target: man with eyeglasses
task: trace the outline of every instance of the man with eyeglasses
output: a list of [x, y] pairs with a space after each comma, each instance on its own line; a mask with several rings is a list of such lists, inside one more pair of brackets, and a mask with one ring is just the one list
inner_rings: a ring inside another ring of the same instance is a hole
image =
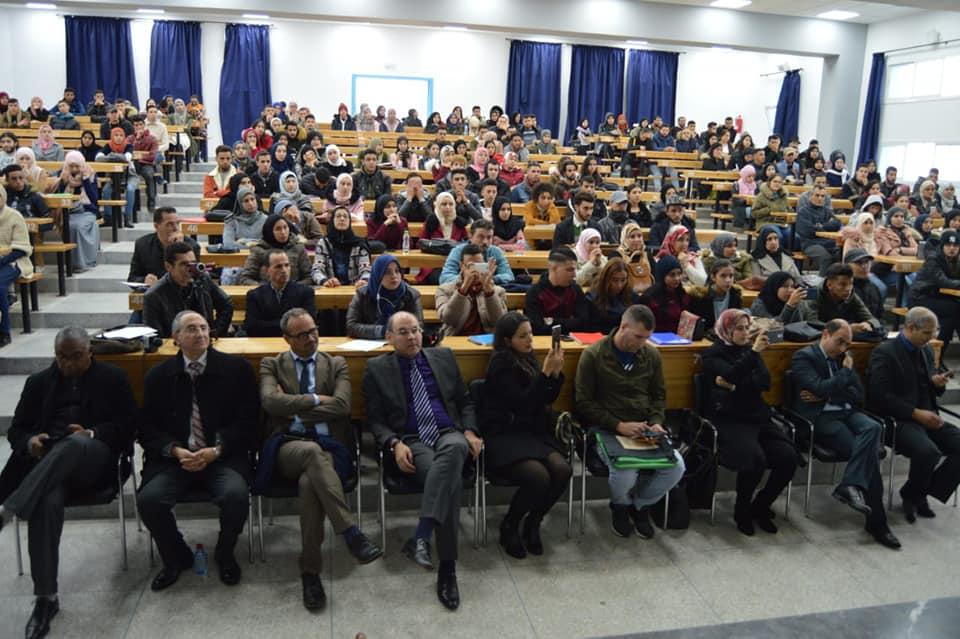
[[315, 293], [312, 287], [290, 280], [291, 267], [288, 255], [282, 249], [271, 249], [267, 255], [268, 264], [267, 271], [268, 281], [246, 292], [246, 314], [244, 322], [244, 329], [248, 337], [276, 337], [285, 336], [281, 327], [282, 317], [292, 309], [303, 309], [315, 318]]
[[225, 585], [237, 585], [242, 571], [234, 556], [234, 549], [248, 515], [248, 483], [252, 472], [250, 453], [257, 445], [259, 437], [259, 397], [255, 372], [245, 359], [210, 348], [210, 328], [205, 318], [197, 312], [187, 310], [178, 313], [172, 322], [171, 333], [180, 350], [177, 355], [154, 367], [146, 374], [139, 440], [144, 450], [143, 484], [137, 498], [139, 511], [158, 548], [163, 567], [151, 584], [151, 590], [160, 591], [174, 584], [182, 571], [193, 566], [193, 554], [177, 527], [173, 509], [179, 498], [192, 490], [202, 489], [220, 509], [220, 529], [214, 553], [220, 579]]
[[371, 563], [382, 555], [382, 550], [361, 533], [346, 501], [342, 482], [355, 474], [350, 432], [351, 386], [345, 358], [317, 351], [318, 331], [312, 312], [301, 308], [294, 308], [285, 312], [280, 320], [280, 329], [291, 350], [260, 360], [260, 398], [268, 419], [268, 438], [263, 448], [258, 469], [257, 486], [267, 487], [281, 478], [299, 485], [299, 510], [302, 546], [299, 562], [302, 584], [304, 608], [316, 612], [326, 606], [326, 598], [321, 579], [325, 518], [329, 517], [335, 533], [342, 536], [352, 556], [361, 564]]
[[422, 349], [422, 330], [416, 316], [407, 312], [397, 312], [387, 320], [386, 338], [395, 351], [368, 361], [363, 381], [367, 423], [384, 455], [384, 462], [393, 465], [423, 488], [419, 521], [414, 534], [404, 545], [403, 551], [415, 564], [432, 571], [431, 542], [435, 531], [439, 563], [437, 594], [441, 604], [452, 611], [459, 607], [460, 597], [455, 573], [463, 467], [468, 454], [476, 458], [482, 450], [483, 442], [477, 431], [475, 408], [452, 351], [445, 348]]
[[200, 270], [193, 247], [179, 240], [164, 247], [164, 266], [167, 273], [144, 295], [143, 308], [143, 319], [145, 324], [155, 329], [162, 338], [171, 337], [171, 327], [176, 316], [186, 310], [191, 310], [204, 317], [214, 336], [224, 337], [228, 335], [233, 313], [232, 299], [204, 272]]

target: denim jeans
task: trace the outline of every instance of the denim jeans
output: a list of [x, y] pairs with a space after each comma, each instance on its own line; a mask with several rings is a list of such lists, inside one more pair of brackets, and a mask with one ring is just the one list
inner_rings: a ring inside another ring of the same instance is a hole
[[632, 505], [638, 509], [654, 504], [662, 498], [674, 486], [682, 479], [685, 469], [683, 458], [678, 452], [673, 451], [677, 462], [676, 466], [652, 471], [620, 470], [613, 468], [608, 459], [600, 453], [609, 470], [609, 477], [608, 481], [611, 493], [611, 503], [617, 505]]
[[[11, 331], [11, 324], [9, 308], [8, 292], [12, 283], [16, 281], [20, 275], [20, 268], [14, 263], [0, 266], [0, 333], [9, 335]], [[21, 304], [30, 304], [28, 299], [20, 300]]]
[[881, 297], [881, 299], [885, 299], [888, 291], [889, 290], [889, 286], [885, 280], [873, 273], [869, 273], [868, 278], [879, 290]]
[[[132, 223], [133, 217], [133, 211], [140, 180], [139, 175], [128, 175], [126, 181], [125, 197], [126, 203], [123, 214], [125, 221]], [[104, 187], [103, 192], [103, 199], [112, 199], [112, 182], [107, 182]], [[105, 207], [107, 212], [104, 217], [108, 221], [112, 221], [112, 207]]]
[[[651, 163], [649, 167], [650, 174], [654, 177], [654, 191], [658, 193], [661, 189], [661, 178], [663, 174], [663, 170], [658, 165]], [[679, 186], [678, 175], [676, 169], [672, 167], [666, 167], [666, 173], [671, 181], [671, 183], [675, 189], [679, 190]]]

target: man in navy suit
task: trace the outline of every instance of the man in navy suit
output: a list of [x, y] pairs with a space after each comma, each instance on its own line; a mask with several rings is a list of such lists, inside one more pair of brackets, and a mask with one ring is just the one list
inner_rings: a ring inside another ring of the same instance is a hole
[[283, 335], [280, 325], [281, 318], [286, 311], [295, 308], [305, 309], [312, 317], [316, 315], [313, 288], [290, 280], [291, 268], [289, 258], [283, 250], [273, 248], [267, 253], [268, 265], [268, 281], [255, 288], [248, 291], [246, 295], [246, 314], [243, 327], [249, 337], [279, 337]]

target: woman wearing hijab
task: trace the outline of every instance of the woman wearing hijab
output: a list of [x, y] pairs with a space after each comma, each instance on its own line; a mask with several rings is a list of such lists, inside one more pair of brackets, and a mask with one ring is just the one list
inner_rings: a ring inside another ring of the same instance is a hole
[[46, 171], [39, 167], [36, 163], [35, 155], [32, 149], [28, 147], [20, 147], [15, 153], [15, 162], [23, 169], [27, 182], [33, 190], [42, 194], [47, 191], [48, 175]]
[[592, 286], [599, 272], [607, 262], [607, 258], [601, 250], [601, 239], [600, 232], [595, 229], [589, 228], [582, 231], [574, 248], [577, 260], [576, 282], [581, 288], [588, 289]]
[[[456, 205], [453, 195], [448, 192], [444, 192], [437, 195], [434, 201], [434, 212], [424, 223], [421, 239], [445, 239], [460, 242], [469, 239], [469, 235], [467, 227], [468, 223], [466, 219], [456, 215]], [[417, 284], [438, 284], [441, 269], [424, 268], [422, 267], [416, 277]]]
[[936, 184], [931, 180], [925, 180], [921, 185], [914, 199], [914, 202], [919, 214], [927, 214], [935, 217], [941, 217], [943, 213], [943, 206], [936, 188]]
[[48, 122], [51, 113], [44, 107], [42, 98], [34, 96], [31, 101], [28, 111], [31, 121]]
[[491, 242], [505, 252], [516, 251], [521, 252], [526, 249], [526, 243], [523, 233], [526, 224], [523, 215], [513, 215], [512, 204], [507, 198], [499, 197], [495, 200], [491, 210], [494, 229], [494, 236]]
[[300, 210], [295, 203], [289, 200], [279, 200], [273, 208], [274, 213], [282, 215], [290, 227], [290, 232], [295, 241], [309, 247], [314, 247], [319, 239], [324, 236], [320, 225], [313, 213], [306, 213]]
[[830, 165], [826, 172], [828, 186], [833, 187], [841, 187], [850, 180], [850, 175], [845, 163], [845, 156], [840, 150], [835, 150], [830, 154], [829, 161]]
[[288, 170], [281, 172], [278, 181], [279, 191], [271, 195], [269, 204], [271, 211], [280, 200], [289, 200], [295, 203], [300, 210], [307, 214], [313, 214], [313, 206], [311, 200], [300, 191], [300, 181], [293, 170]]
[[[792, 478], [798, 464], [796, 448], [783, 431], [772, 422], [772, 411], [761, 395], [771, 388], [771, 377], [761, 354], [770, 344], [765, 332], [751, 333], [750, 313], [739, 309], [727, 309], [717, 320], [714, 330], [720, 341], [711, 346], [703, 355], [703, 377], [706, 388], [705, 412], [717, 428], [720, 460], [724, 465], [737, 471], [734, 520], [739, 531], [748, 536], [754, 535], [755, 526], [769, 533], [777, 533], [772, 505]], [[764, 473], [768, 468], [770, 472], [766, 485], [756, 493]]]
[[295, 175], [295, 163], [293, 158], [288, 151], [288, 145], [282, 141], [273, 145], [270, 151], [271, 157], [271, 168], [279, 175], [285, 172], [293, 172]]
[[248, 133], [253, 132], [256, 137], [255, 144], [251, 146], [251, 154], [255, 156], [260, 151], [266, 151], [270, 152], [274, 142], [272, 134], [268, 130], [267, 124], [262, 120], [256, 120], [249, 128], [245, 129], [241, 132], [241, 140], [248, 141]]
[[[134, 149], [132, 143], [128, 143], [125, 131], [120, 127], [113, 127], [110, 132], [110, 138], [94, 158], [98, 162], [126, 162], [128, 169], [125, 175], [125, 201], [123, 226], [127, 228], [134, 228], [133, 221], [133, 213], [137, 191], [139, 187], [140, 177], [134, 164]], [[103, 195], [104, 199], [112, 199], [112, 180], [104, 186]], [[104, 219], [108, 223], [112, 223], [112, 212], [110, 217]]]
[[[30, 257], [33, 249], [31, 244], [27, 226], [22, 215], [18, 211], [7, 205], [7, 192], [0, 184], [0, 348], [11, 343], [11, 323], [9, 311], [10, 299], [7, 295], [7, 290], [20, 277], [26, 277], [33, 274], [33, 267]], [[27, 304], [28, 300], [21, 300], [21, 304]]]
[[665, 256], [672, 256], [679, 262], [682, 268], [684, 282], [700, 287], [706, 283], [707, 277], [702, 261], [697, 258], [696, 254], [688, 250], [690, 239], [689, 229], [681, 225], [673, 225], [668, 231], [656, 256], [658, 260]]
[[802, 321], [799, 309], [800, 305], [807, 297], [807, 290], [797, 286], [798, 282], [791, 273], [779, 271], [770, 275], [764, 283], [763, 287], [751, 306], [750, 312], [754, 317], [769, 318], [774, 318], [785, 324]]
[[938, 246], [934, 252], [926, 258], [922, 267], [910, 289], [909, 307], [922, 306], [928, 308], [936, 314], [940, 322], [940, 329], [938, 337], [944, 344], [946, 349], [955, 332], [960, 338], [960, 298], [942, 293], [940, 289], [960, 289], [960, 233], [956, 230], [947, 230], [941, 235]]
[[388, 250], [396, 250], [402, 247], [403, 234], [408, 228], [407, 220], [399, 214], [397, 199], [393, 195], [385, 194], [377, 198], [373, 214], [366, 219], [367, 240], [374, 240], [382, 242]]
[[629, 275], [629, 288], [636, 295], [642, 294], [654, 284], [653, 272], [647, 252], [642, 229], [636, 222], [630, 221], [625, 224], [621, 232], [620, 243], [617, 251], [627, 267]]
[[739, 174], [739, 179], [733, 186], [731, 209], [734, 217], [733, 225], [738, 228], [744, 228], [751, 217], [751, 204], [745, 200], [736, 196], [741, 195], [754, 196], [757, 190], [756, 175], [756, 171], [753, 165], [747, 165], [740, 169]]
[[665, 255], [657, 261], [655, 268], [656, 283], [641, 295], [640, 303], [649, 307], [654, 314], [656, 330], [660, 332], [671, 332], [676, 333], [682, 311], [690, 311], [692, 300], [682, 286], [683, 276], [683, 271], [679, 261], [671, 255]]
[[332, 178], [335, 178], [344, 173], [352, 174], [354, 170], [353, 164], [344, 158], [338, 146], [334, 144], [328, 144], [324, 151], [324, 157], [322, 165], [329, 171]]
[[354, 183], [351, 173], [341, 173], [337, 178], [333, 188], [328, 187], [328, 192], [323, 202], [322, 212], [318, 217], [321, 222], [327, 222], [331, 211], [335, 208], [340, 207], [346, 208], [350, 214], [353, 221], [363, 223], [365, 218], [362, 195], [354, 187]]
[[[875, 230], [877, 225], [872, 214], [860, 214], [854, 229], [846, 226], [841, 230], [844, 238], [843, 251], [844, 256], [852, 250], [857, 248], [865, 250], [870, 257], [875, 258], [879, 253], [879, 246], [876, 241]], [[879, 289], [880, 300], [885, 299], [889, 286], [887, 282], [880, 278], [877, 274], [870, 272], [867, 278]]]
[[312, 271], [313, 284], [326, 287], [349, 286], [359, 287], [367, 283], [371, 269], [370, 253], [365, 239], [354, 235], [349, 213], [344, 207], [337, 207], [332, 211], [331, 218], [327, 225], [327, 235], [318, 241]]
[[347, 335], [353, 338], [383, 340], [387, 322], [394, 313], [401, 311], [411, 312], [422, 326], [423, 314], [419, 290], [407, 285], [403, 278], [399, 262], [395, 256], [382, 253], [374, 262], [370, 272], [369, 283], [358, 288], [348, 308], [346, 321]]
[[43, 124], [38, 128], [37, 139], [33, 142], [32, 147], [36, 160], [40, 162], [49, 161], [63, 162], [65, 158], [64, 148], [59, 143], [55, 141], [53, 129], [47, 124]]
[[738, 249], [737, 236], [731, 233], [720, 233], [710, 242], [710, 247], [701, 253], [701, 258], [705, 271], [709, 272], [715, 260], [720, 259], [725, 259], [731, 262], [735, 273], [735, 281], [739, 282], [752, 277], [751, 255]]
[[796, 282], [801, 282], [801, 273], [791, 256], [782, 250], [779, 227], [772, 225], [767, 225], [760, 229], [752, 256], [751, 268], [752, 276], [765, 279], [775, 273], [781, 271], [786, 271], [794, 277]]
[[71, 208], [64, 212], [69, 215], [70, 242], [78, 245], [71, 253], [74, 271], [81, 272], [96, 266], [100, 239], [100, 233], [97, 221], [99, 210], [98, 204], [99, 196], [96, 175], [88, 166], [82, 154], [77, 151], [72, 151], [66, 154], [61, 174], [53, 189], [54, 193], [72, 194], [78, 197]]
[[250, 188], [241, 187], [238, 191], [234, 210], [224, 221], [223, 248], [230, 250], [239, 250], [258, 243], [262, 239], [263, 227], [267, 217], [260, 207], [260, 202], [254, 190]]
[[88, 163], [96, 161], [96, 157], [101, 148], [96, 145], [96, 139], [94, 133], [88, 130], [84, 130], [81, 134], [79, 150]]
[[212, 210], [223, 211], [229, 214], [233, 212], [236, 207], [237, 196], [242, 186], [251, 190], [255, 189], [253, 183], [249, 175], [241, 172], [238, 172], [229, 178], [228, 182], [229, 188], [229, 192], [227, 193], [217, 201]]
[[942, 207], [942, 211], [946, 214], [952, 211], [960, 211], [960, 203], [956, 195], [956, 188], [954, 184], [945, 184], [939, 194]]
[[303, 244], [298, 242], [290, 226], [281, 214], [269, 215], [263, 225], [262, 239], [250, 248], [250, 252], [239, 278], [241, 285], [258, 285], [269, 280], [267, 271], [269, 266], [269, 252], [274, 249], [283, 250], [288, 256], [291, 270], [289, 279], [307, 285], [312, 285], [311, 274], [312, 264], [305, 251]]
[[472, 184], [477, 182], [486, 176], [486, 166], [489, 160], [489, 153], [485, 147], [481, 146], [474, 151], [473, 158], [473, 163], [466, 168], [468, 182]]

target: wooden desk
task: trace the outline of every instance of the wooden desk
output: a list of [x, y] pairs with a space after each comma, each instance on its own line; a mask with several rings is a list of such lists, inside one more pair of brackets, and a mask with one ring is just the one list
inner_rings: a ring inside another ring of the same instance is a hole
[[960, 297], [960, 289], [951, 289], [943, 288], [938, 291], [942, 294], [951, 296]]
[[825, 231], [819, 231], [815, 233], [817, 237], [834, 240], [836, 242], [840, 242], [841, 238], [841, 232]]
[[[892, 266], [892, 270], [898, 274], [895, 302], [895, 306], [898, 307], [905, 305], [905, 296], [907, 289], [907, 274], [919, 271], [923, 265], [923, 260], [913, 256], [889, 255], [879, 255], [874, 257], [874, 261], [878, 263], [888, 264]], [[900, 315], [894, 315], [894, 328], [898, 328], [900, 321]]]
[[236, 253], [208, 253], [206, 245], [201, 245], [201, 254], [198, 261], [208, 264], [215, 264], [222, 267], [237, 266], [243, 266], [249, 255], [249, 250], [243, 249]]
[[[711, 344], [706, 340], [691, 345], [659, 347], [667, 390], [667, 407], [671, 409], [687, 409], [693, 406], [692, 375], [700, 369], [700, 356]], [[345, 351], [335, 347], [350, 340], [340, 337], [320, 337], [319, 350], [342, 356], [347, 360], [352, 389], [352, 416], [361, 420], [365, 414], [365, 402], [362, 390], [362, 380], [367, 359], [390, 351], [391, 347], [387, 345], [373, 352]], [[177, 348], [168, 338], [157, 352], [98, 356], [98, 359], [116, 364], [126, 371], [137, 399], [142, 402], [144, 375], [154, 366], [177, 354]], [[214, 346], [220, 351], [239, 355], [245, 358], [258, 374], [260, 359], [290, 349], [282, 338], [225, 338], [215, 342]], [[442, 344], [453, 351], [466, 383], [484, 376], [492, 351], [492, 347], [475, 345], [464, 337], [449, 337]], [[784, 373], [790, 366], [792, 354], [806, 344], [788, 343], [773, 344], [761, 354], [772, 375], [772, 389], [763, 395], [770, 404], [779, 404], [782, 398]], [[576, 370], [580, 355], [586, 347], [576, 342], [564, 342], [564, 384], [555, 407], [561, 410], [570, 409]], [[863, 376], [874, 344], [856, 342], [851, 349], [857, 371]], [[539, 360], [550, 348], [550, 336], [536, 336], [534, 340], [534, 350]]]
[[[122, 184], [122, 176], [128, 171], [127, 163], [101, 162], [88, 162], [87, 166], [96, 173], [109, 175], [112, 187], [113, 195], [116, 199], [123, 193]], [[122, 213], [120, 205], [112, 205], [112, 241], [117, 242]], [[60, 162], [38, 161], [37, 165], [44, 170], [52, 172], [58, 172], [62, 170], [64, 164]], [[68, 274], [72, 276], [72, 260], [67, 259]], [[64, 229], [68, 226], [68, 216], [64, 216]], [[69, 234], [65, 231], [64, 243], [69, 241]]]
[[[530, 250], [522, 253], [512, 252], [504, 253], [512, 269], [532, 269], [543, 270], [547, 268], [549, 250]], [[423, 253], [418, 250], [412, 250], [407, 254], [396, 252], [389, 252], [388, 254], [395, 256], [403, 268], [417, 267], [426, 268], [442, 268], [447, 256]]]

